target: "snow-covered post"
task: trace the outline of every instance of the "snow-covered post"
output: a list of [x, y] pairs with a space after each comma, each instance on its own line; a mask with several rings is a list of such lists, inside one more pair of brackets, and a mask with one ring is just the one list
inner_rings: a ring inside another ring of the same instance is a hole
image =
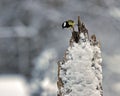
[[102, 68], [101, 64], [102, 62], [100, 46], [99, 42], [96, 40], [96, 36], [94, 35], [91, 36], [91, 39], [89, 39], [89, 37], [88, 32], [83, 23], [81, 23], [79, 17], [78, 18], [78, 32], [74, 31], [73, 33], [72, 31], [72, 36], [70, 40], [70, 45], [66, 51], [64, 56], [63, 59], [58, 62], [58, 79], [57, 83], [58, 89], [58, 96], [103, 96], [102, 81]]

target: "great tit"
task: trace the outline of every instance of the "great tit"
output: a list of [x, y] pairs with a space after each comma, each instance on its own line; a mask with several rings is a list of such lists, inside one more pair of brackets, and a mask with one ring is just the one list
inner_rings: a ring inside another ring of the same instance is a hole
[[64, 21], [62, 24], [62, 28], [64, 29], [65, 28], [72, 28], [74, 32], [74, 26], [75, 24], [73, 20], [66, 20], [68, 21]]

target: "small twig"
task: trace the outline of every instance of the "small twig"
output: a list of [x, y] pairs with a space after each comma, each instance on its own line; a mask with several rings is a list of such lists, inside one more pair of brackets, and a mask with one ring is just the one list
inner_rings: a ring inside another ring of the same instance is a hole
[[80, 16], [78, 16], [78, 31], [80, 35], [81, 25]]

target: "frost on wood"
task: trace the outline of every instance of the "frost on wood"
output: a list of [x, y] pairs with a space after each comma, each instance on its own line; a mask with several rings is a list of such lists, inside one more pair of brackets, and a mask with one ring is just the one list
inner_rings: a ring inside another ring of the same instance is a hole
[[94, 35], [93, 34], [89, 40], [89, 37], [88, 32], [84, 24], [80, 22], [79, 17], [78, 19], [78, 32], [74, 31], [73, 33], [72, 31], [72, 36], [70, 40], [70, 45], [66, 51], [63, 59], [58, 62], [58, 79], [57, 83], [58, 89], [58, 96], [103, 96], [102, 81], [102, 65], [101, 67], [102, 60], [101, 56], [100, 43], [96, 40], [96, 36]]

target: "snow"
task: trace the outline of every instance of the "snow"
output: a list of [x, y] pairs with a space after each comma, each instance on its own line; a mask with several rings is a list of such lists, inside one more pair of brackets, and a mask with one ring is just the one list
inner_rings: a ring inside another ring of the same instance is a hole
[[55, 78], [54, 80], [54, 76], [57, 76], [57, 74], [56, 70], [49, 70], [52, 69], [57, 69], [57, 65], [55, 59], [57, 56], [56, 50], [53, 48], [48, 48], [50, 49], [46, 49], [33, 61], [35, 65], [34, 66], [32, 73], [32, 78], [30, 83], [31, 93], [32, 95], [33, 93], [33, 95], [37, 93], [40, 96], [55, 96], [57, 91], [56, 80]]
[[[73, 46], [68, 48], [66, 52], [67, 53], [65, 59], [66, 59], [65, 63], [60, 63], [61, 68], [60, 72], [60, 76], [59, 76], [62, 80], [64, 87], [63, 87], [59, 90], [62, 92], [63, 96], [101, 96], [102, 92], [101, 83], [102, 85], [102, 71], [101, 62], [102, 64], [101, 52], [100, 48], [96, 45], [95, 46], [91, 45], [91, 42], [86, 39], [84, 35], [85, 34], [81, 34], [80, 36], [81, 38], [79, 43], [73, 43]], [[62, 70], [65, 69], [67, 70]]]
[[7, 75], [3, 75], [5, 76], [0, 76], [0, 96], [30, 96], [28, 86], [25, 80], [22, 76], [18, 76], [10, 75], [11, 76]]
[[51, 60], [52, 61], [55, 57], [56, 59], [57, 54], [55, 49], [51, 48], [49, 49], [48, 49], [44, 51], [39, 55], [41, 56], [37, 56], [39, 57], [35, 59], [34, 62], [36, 64], [35, 69], [38, 70], [47, 70], [47, 69], [49, 65]]
[[42, 96], [47, 96], [49, 95], [54, 96], [52, 95], [56, 94], [57, 90], [56, 82], [51, 82], [49, 78], [46, 77], [41, 83], [41, 87], [44, 89], [44, 93], [43, 91]]

